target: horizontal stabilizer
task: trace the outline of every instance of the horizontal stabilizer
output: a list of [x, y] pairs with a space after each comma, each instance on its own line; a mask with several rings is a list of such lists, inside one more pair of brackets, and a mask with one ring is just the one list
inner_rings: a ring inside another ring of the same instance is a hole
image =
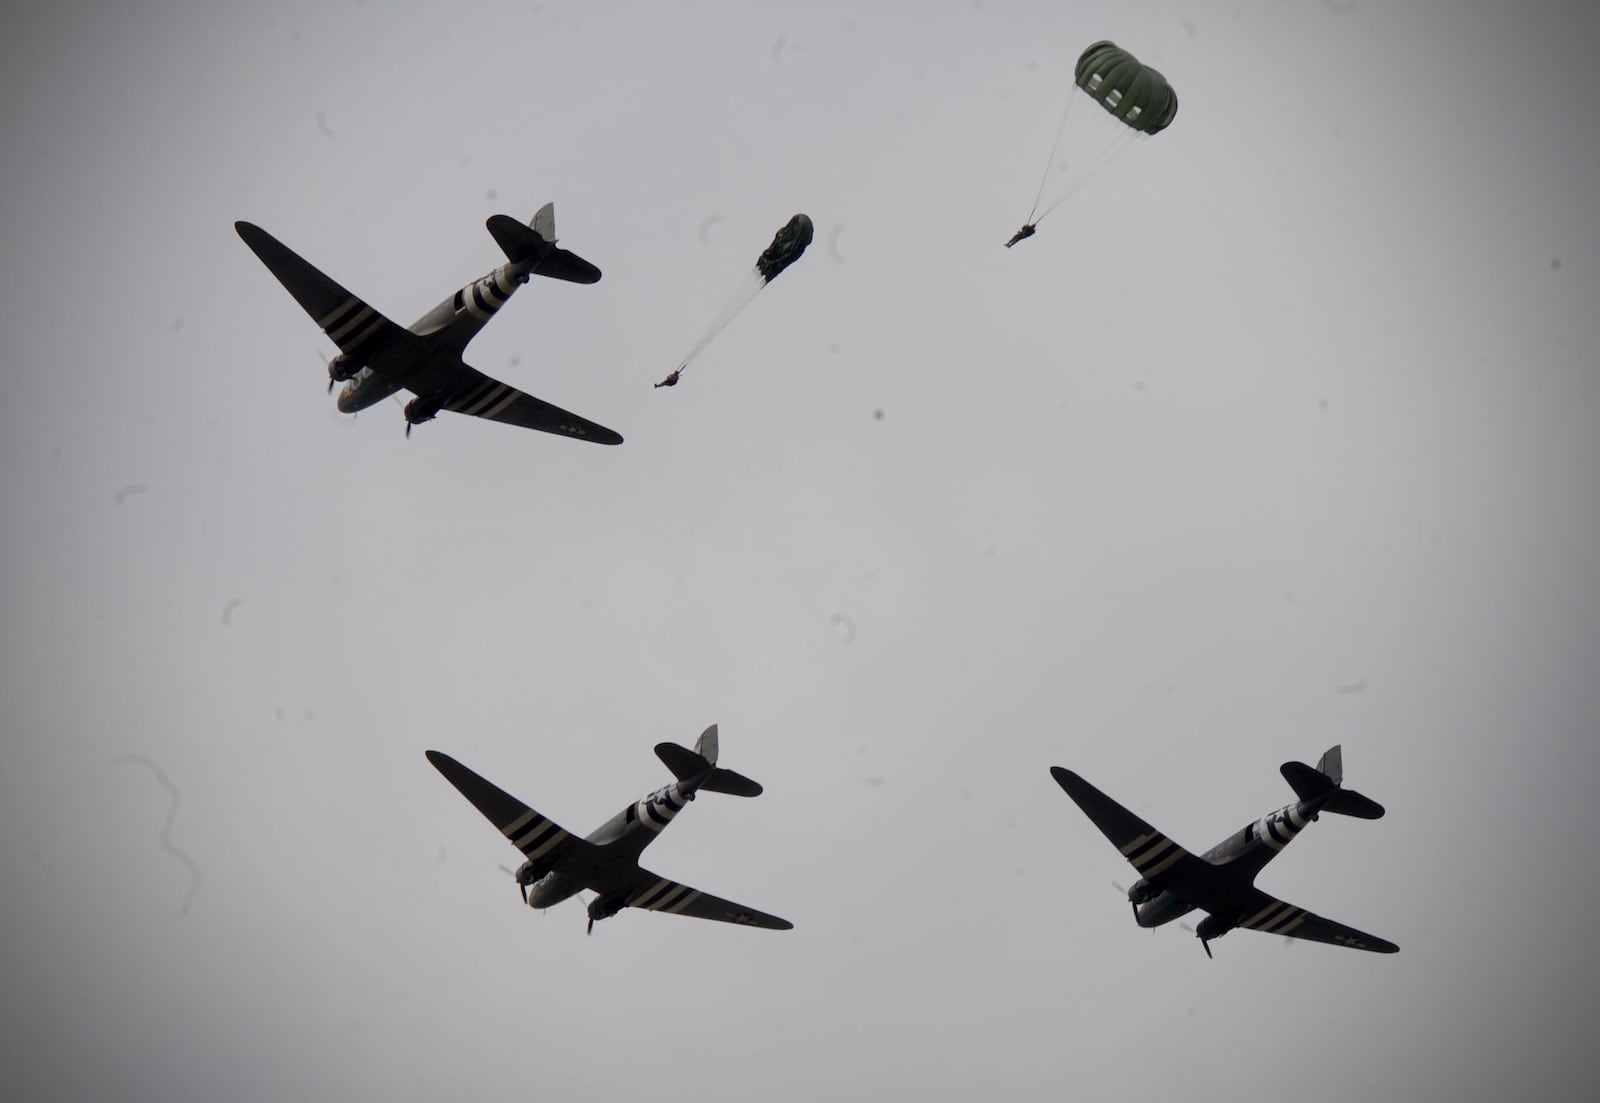
[[654, 750], [658, 757], [680, 781], [710, 769], [710, 764], [701, 756], [693, 751], [676, 743], [664, 742], [655, 746]]
[[558, 248], [536, 230], [507, 215], [494, 215], [487, 220], [486, 227], [512, 263], [531, 262], [533, 274], [583, 284], [593, 284], [600, 280], [601, 272], [596, 266], [567, 250]]
[[1279, 770], [1285, 779], [1289, 783], [1300, 800], [1309, 801], [1322, 796], [1335, 787], [1335, 783], [1326, 775], [1303, 763], [1296, 761], [1283, 763]]
[[734, 771], [723, 768], [716, 768], [708, 780], [701, 785], [701, 790], [745, 797], [755, 797], [761, 795], [763, 788], [760, 784], [749, 778]]
[[1299, 800], [1308, 801], [1319, 799], [1332, 792], [1320, 810], [1365, 819], [1378, 819], [1386, 813], [1382, 806], [1356, 791], [1339, 788], [1342, 778], [1342, 753], [1339, 745], [1335, 745], [1323, 755], [1315, 769], [1301, 762], [1293, 761], [1284, 763], [1280, 768], [1281, 774], [1294, 790]]
[[745, 797], [759, 796], [764, 790], [760, 784], [734, 771], [715, 767], [702, 755], [675, 743], [666, 742], [655, 746], [655, 753], [680, 781], [702, 775], [706, 775], [699, 785], [699, 790]]
[[1386, 813], [1384, 807], [1376, 802], [1353, 790], [1339, 789], [1323, 808], [1324, 811], [1365, 819], [1379, 819]]

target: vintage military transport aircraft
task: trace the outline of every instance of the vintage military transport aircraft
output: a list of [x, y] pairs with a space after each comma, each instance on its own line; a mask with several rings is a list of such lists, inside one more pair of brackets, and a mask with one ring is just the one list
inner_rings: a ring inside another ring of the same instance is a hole
[[1279, 768], [1300, 799], [1234, 833], [1198, 858], [1069, 770], [1052, 766], [1052, 776], [1141, 875], [1127, 894], [1140, 927], [1159, 927], [1199, 907], [1208, 913], [1195, 930], [1209, 958], [1209, 942], [1237, 927], [1381, 953], [1395, 953], [1399, 946], [1285, 903], [1252, 886], [1258, 872], [1323, 811], [1373, 820], [1384, 815], [1383, 807], [1355, 791], [1342, 788], [1341, 748], [1336, 745], [1321, 758], [1316, 769], [1292, 760]]
[[614, 431], [542, 401], [467, 366], [461, 358], [468, 343], [521, 285], [535, 274], [582, 284], [597, 283], [602, 273], [593, 264], [555, 245], [553, 204], [546, 204], [526, 226], [507, 215], [490, 216], [486, 227], [508, 257], [508, 262], [463, 287], [404, 330], [258, 227], [245, 221], [235, 222], [237, 233], [341, 350], [328, 365], [330, 392], [336, 382], [346, 383], [336, 402], [341, 412], [354, 414], [405, 388], [417, 396], [405, 407], [406, 431], [446, 410], [605, 444], [620, 444], [623, 438]]
[[709, 895], [642, 869], [637, 861], [642, 852], [698, 792], [717, 792], [746, 797], [758, 796], [763, 788], [751, 779], [717, 766], [718, 730], [714, 724], [701, 735], [693, 751], [674, 743], [659, 743], [654, 750], [678, 780], [630, 804], [584, 839], [579, 839], [447, 755], [431, 749], [426, 758], [522, 852], [526, 859], [514, 875], [525, 903], [534, 908], [545, 909], [588, 889], [597, 894], [588, 906], [588, 931], [592, 933], [594, 922], [631, 907], [777, 930], [792, 929], [789, 921]]

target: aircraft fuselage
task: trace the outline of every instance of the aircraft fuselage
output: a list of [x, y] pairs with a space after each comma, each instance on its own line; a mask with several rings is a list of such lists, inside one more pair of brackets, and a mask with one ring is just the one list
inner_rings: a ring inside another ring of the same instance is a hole
[[[1259, 872], [1316, 817], [1329, 797], [1324, 795], [1310, 800], [1295, 801], [1250, 823], [1228, 836], [1200, 857], [1218, 868], [1219, 884], [1241, 892], [1250, 888]], [[1158, 927], [1179, 918], [1196, 908], [1198, 904], [1173, 891], [1163, 891], [1135, 905], [1136, 920], [1141, 927]], [[1142, 878], [1130, 891], [1130, 898], [1136, 897], [1149, 883]]]
[[533, 883], [528, 898], [530, 907], [542, 909], [561, 902], [585, 889], [592, 889], [604, 897], [610, 891], [603, 881], [608, 870], [617, 871], [619, 889], [644, 850], [690, 801], [694, 799], [705, 774], [673, 782], [631, 803], [587, 836], [585, 840], [596, 848], [572, 855]]
[[504, 264], [456, 291], [414, 322], [409, 332], [426, 340], [424, 344], [407, 343], [377, 352], [372, 363], [365, 364], [346, 383], [336, 401], [340, 412], [354, 414], [404, 389], [411, 376], [421, 367], [442, 354], [459, 358], [468, 344], [520, 286], [528, 282], [536, 262], [527, 260]]

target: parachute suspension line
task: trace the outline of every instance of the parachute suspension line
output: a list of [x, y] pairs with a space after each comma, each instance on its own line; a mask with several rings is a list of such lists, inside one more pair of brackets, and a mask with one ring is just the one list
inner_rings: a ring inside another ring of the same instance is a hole
[[1040, 221], [1078, 191], [1132, 145], [1150, 136], [1129, 128], [1102, 145], [1098, 152], [1085, 159], [1085, 167], [1073, 177], [1067, 185], [1040, 213], [1036, 222]]
[[729, 301], [713, 320], [702, 336], [681, 361], [678, 371], [684, 370], [706, 347], [769, 282], [753, 267], [746, 275]]
[[[1054, 153], [1041, 189], [1035, 224], [1080, 187], [1092, 169], [1096, 168], [1105, 149], [1127, 131], [1100, 109], [1100, 105], [1074, 85]], [[1080, 98], [1086, 102], [1080, 106], [1073, 102]]]
[[1062, 137], [1073, 114], [1073, 110], [1080, 93], [1075, 85], [1069, 96], [1058, 125], [1053, 144], [1043, 172], [1035, 200], [1025, 223], [1032, 224], [1036, 221], [1034, 216], [1042, 199], [1043, 193], [1054, 166], [1057, 152], [1060, 146]]

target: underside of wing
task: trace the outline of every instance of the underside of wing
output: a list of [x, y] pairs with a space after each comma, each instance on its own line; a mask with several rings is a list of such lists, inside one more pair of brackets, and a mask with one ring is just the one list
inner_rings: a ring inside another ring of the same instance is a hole
[[1202, 874], [1209, 866], [1073, 772], [1059, 767], [1051, 767], [1051, 773], [1060, 786], [1142, 876], [1153, 883], [1163, 884]]
[[460, 377], [443, 409], [521, 427], [609, 445], [622, 444], [622, 436], [612, 430], [529, 395], [508, 384], [500, 382], [472, 368], [463, 366], [457, 373]]
[[641, 869], [636, 887], [628, 901], [628, 906], [742, 925], [775, 930], [788, 930], [794, 926], [787, 920], [707, 894]]
[[261, 228], [247, 222], [235, 222], [238, 234], [271, 272], [343, 352], [364, 362], [394, 342], [406, 339], [408, 334], [357, 296], [352, 294]]
[[530, 860], [545, 860], [552, 863], [564, 851], [585, 844], [548, 819], [449, 756], [430, 749], [425, 754], [431, 764]]
[[1317, 915], [1277, 899], [1259, 890], [1252, 890], [1250, 903], [1237, 925], [1241, 928], [1380, 953], [1394, 953], [1399, 950], [1396, 944]]

